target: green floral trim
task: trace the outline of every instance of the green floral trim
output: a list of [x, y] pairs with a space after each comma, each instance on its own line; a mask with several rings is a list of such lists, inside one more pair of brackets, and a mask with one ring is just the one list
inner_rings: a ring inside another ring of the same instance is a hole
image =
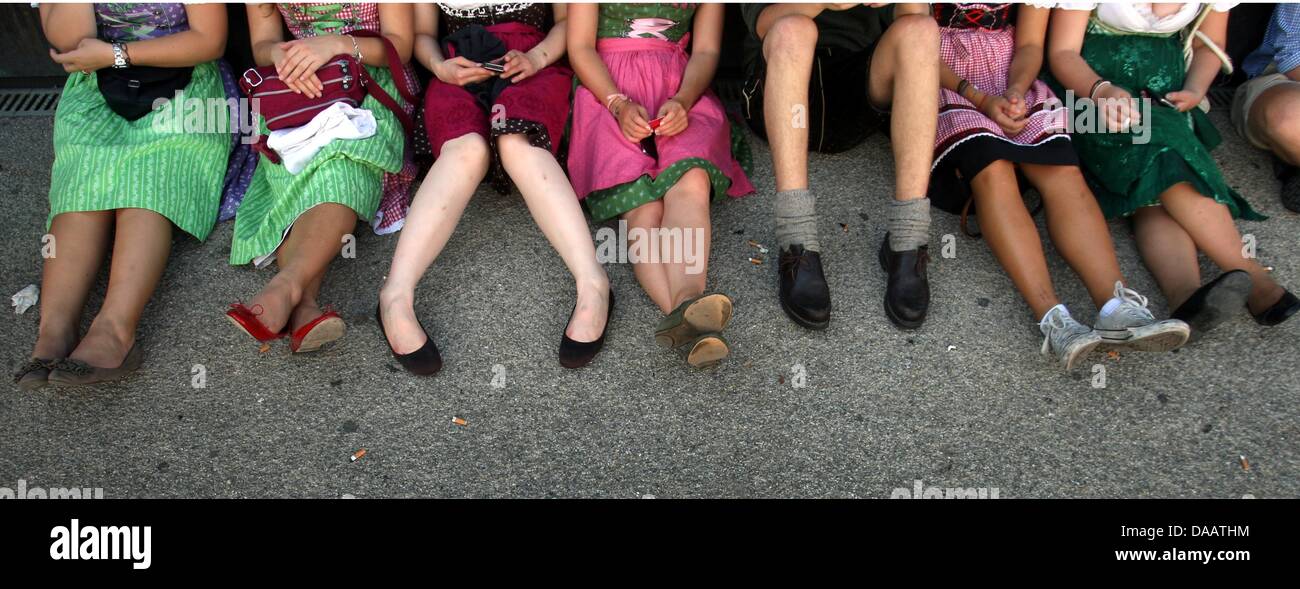
[[594, 191], [584, 200], [594, 221], [599, 222], [614, 218], [626, 212], [663, 197], [671, 187], [675, 185], [686, 172], [693, 168], [701, 168], [708, 173], [712, 187], [712, 202], [724, 198], [732, 180], [705, 158], [686, 158], [673, 163], [655, 178], [643, 175], [635, 180], [609, 188]]

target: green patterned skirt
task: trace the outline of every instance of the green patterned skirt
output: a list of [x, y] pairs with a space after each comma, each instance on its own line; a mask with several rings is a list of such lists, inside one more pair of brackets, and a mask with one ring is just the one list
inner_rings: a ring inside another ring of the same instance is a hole
[[[96, 73], [72, 75], [67, 80], [56, 113], [53, 139], [55, 158], [51, 173], [49, 225], [61, 213], [137, 208], [150, 210], [163, 215], [182, 230], [200, 240], [205, 239], [216, 222], [232, 143], [227, 124], [228, 110], [208, 107], [208, 116], [201, 125], [176, 128], [171, 108], [154, 112], [130, 122], [109, 109], [98, 89]], [[195, 66], [189, 85], [183, 90], [185, 99], [202, 99], [208, 105], [207, 99], [226, 100], [220, 74], [214, 61]]]
[[[372, 96], [367, 96], [361, 106], [374, 114], [377, 124], [376, 135], [360, 140], [335, 140], [323, 147], [300, 173], [293, 174], [262, 156], [247, 193], [237, 212], [229, 264], [241, 265], [275, 252], [295, 219], [313, 207], [327, 202], [348, 206], [362, 219], [369, 220], [373, 217], [381, 199], [384, 172], [397, 173], [403, 165], [404, 131], [395, 115]], [[372, 76], [392, 97], [400, 96], [388, 69], [366, 66]], [[263, 121], [262, 132], [267, 132]]]
[[[1160, 205], [1159, 194], [1178, 183], [1187, 182], [1202, 194], [1228, 207], [1234, 218], [1260, 220], [1266, 218], [1252, 209], [1245, 199], [1227, 185], [1210, 152], [1222, 139], [1206, 114], [1197, 108], [1185, 113], [1152, 103], [1149, 117], [1149, 142], [1135, 143], [1138, 133], [1073, 133], [1072, 138], [1087, 179], [1107, 218], [1129, 216], [1141, 207]], [[1147, 87], [1161, 95], [1183, 88], [1185, 64], [1178, 36], [1162, 36], [1110, 34], [1090, 24], [1082, 49], [1082, 56], [1099, 75], [1136, 96]], [[1059, 96], [1066, 96], [1054, 78], [1050, 83]]]

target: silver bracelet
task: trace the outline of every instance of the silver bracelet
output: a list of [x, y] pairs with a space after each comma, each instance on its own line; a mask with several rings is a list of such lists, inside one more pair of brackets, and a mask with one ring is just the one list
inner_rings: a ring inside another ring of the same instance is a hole
[[358, 43], [354, 36], [349, 34], [350, 35], [346, 35], [351, 41], [353, 46], [355, 59], [359, 62], [363, 62], [363, 56]]

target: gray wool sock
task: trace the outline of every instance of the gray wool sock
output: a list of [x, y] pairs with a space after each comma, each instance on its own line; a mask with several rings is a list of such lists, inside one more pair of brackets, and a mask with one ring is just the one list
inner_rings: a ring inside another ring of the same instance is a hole
[[927, 197], [914, 200], [904, 201], [892, 200], [888, 209], [888, 219], [887, 224], [891, 250], [897, 252], [916, 249], [927, 244], [929, 240], [930, 216], [930, 201]]
[[819, 252], [820, 248], [817, 236], [815, 205], [816, 199], [808, 189], [779, 191], [776, 196], [776, 222], [775, 229], [778, 251], [786, 249], [791, 245], [802, 245], [805, 250]]

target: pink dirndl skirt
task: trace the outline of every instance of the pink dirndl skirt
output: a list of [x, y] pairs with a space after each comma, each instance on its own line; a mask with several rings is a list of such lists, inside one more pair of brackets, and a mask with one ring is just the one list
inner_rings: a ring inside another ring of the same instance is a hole
[[[737, 197], [752, 193], [754, 188], [733, 156], [730, 125], [721, 102], [711, 91], [706, 91], [688, 112], [688, 128], [676, 136], [655, 138], [659, 157], [657, 161], [643, 152], [638, 144], [623, 137], [617, 121], [607, 109], [602, 100], [580, 85], [575, 94], [568, 167], [573, 186], [579, 198], [583, 199], [593, 192], [625, 184], [647, 175], [653, 179], [675, 163], [688, 158], [702, 158], [731, 180], [725, 190], [727, 195]], [[649, 38], [606, 38], [598, 40], [596, 48], [617, 87], [633, 101], [645, 107], [653, 119], [661, 106], [680, 89], [688, 58], [683, 46], [688, 42], [689, 35], [678, 42]]]

